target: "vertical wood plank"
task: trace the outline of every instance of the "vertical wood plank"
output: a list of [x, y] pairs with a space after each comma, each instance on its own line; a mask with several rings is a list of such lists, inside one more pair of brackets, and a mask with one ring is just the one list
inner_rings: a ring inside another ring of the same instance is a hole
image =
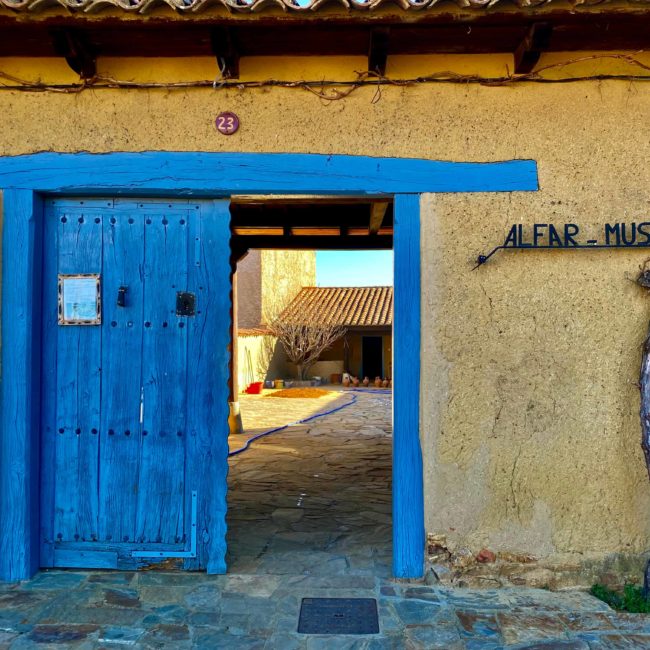
[[[139, 447], [137, 438], [140, 430], [141, 373], [143, 314], [144, 216], [139, 212], [115, 211], [105, 217], [103, 239], [104, 254], [103, 305], [104, 313], [102, 351], [102, 398], [100, 441], [100, 476], [99, 483], [100, 507], [99, 540], [115, 543], [134, 541], [138, 484]], [[124, 308], [117, 305], [118, 288], [127, 286]]]
[[[55, 473], [54, 531], [55, 541], [89, 541], [97, 538], [98, 512], [98, 433], [100, 425], [101, 359], [101, 326], [57, 326], [56, 399], [57, 411], [55, 427]], [[46, 216], [57, 221], [58, 274], [102, 273], [102, 216], [91, 209], [81, 206], [55, 210]], [[48, 294], [57, 289], [57, 275], [46, 278], [44, 289]]]
[[43, 240], [43, 320], [42, 331], [43, 363], [41, 380], [42, 384], [41, 415], [41, 456], [40, 515], [41, 544], [40, 563], [42, 567], [54, 567], [54, 517], [56, 442], [57, 429], [56, 425], [57, 361], [58, 305], [57, 286], [51, 286], [57, 275], [58, 260], [57, 221], [51, 213], [53, 201], [46, 201], [44, 209]]
[[170, 206], [164, 211], [147, 212], [145, 230], [143, 359], [142, 375], [143, 399], [143, 430], [148, 434], [142, 437], [136, 532], [138, 541], [173, 544], [182, 542], [184, 532], [189, 534], [189, 512], [187, 517], [188, 530], [184, 531], [184, 502], [187, 389], [186, 380], [189, 365], [187, 355], [187, 331], [194, 317], [176, 316], [176, 293], [187, 290], [188, 266], [188, 235], [190, 219], [197, 216]]
[[420, 346], [420, 215], [419, 195], [407, 194], [395, 196], [394, 255], [394, 314], [393, 337], [394, 342], [393, 435], [393, 574], [399, 578], [419, 578], [424, 573], [424, 546], [425, 542], [422, 456], [419, 432]]
[[189, 332], [189, 358], [193, 361], [188, 367], [188, 489], [198, 491], [198, 558], [186, 563], [186, 568], [205, 568], [209, 574], [225, 573], [226, 498], [228, 465], [228, 375], [230, 324], [230, 221], [229, 200], [203, 201], [199, 219], [193, 221], [191, 237], [196, 244], [196, 253], [190, 264], [190, 289], [197, 292], [197, 316], [191, 320]]
[[3, 193], [2, 272], [2, 428], [0, 432], [0, 580], [15, 581], [29, 578], [39, 569], [39, 478], [40, 343], [40, 310], [42, 222], [42, 205], [38, 196], [27, 190], [8, 190]]

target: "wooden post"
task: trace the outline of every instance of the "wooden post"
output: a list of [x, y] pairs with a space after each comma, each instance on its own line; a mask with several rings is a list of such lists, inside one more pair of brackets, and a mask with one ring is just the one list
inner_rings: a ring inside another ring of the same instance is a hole
[[42, 206], [38, 195], [29, 190], [8, 190], [4, 192], [3, 208], [4, 218], [2, 238], [3, 263], [2, 284], [2, 394], [3, 408], [0, 435], [0, 580], [12, 582], [30, 578], [40, 567], [39, 501], [40, 405], [41, 260], [42, 256]]
[[238, 325], [237, 320], [238, 304], [237, 279], [236, 266], [231, 276], [232, 313], [230, 333], [230, 362], [229, 366], [230, 373], [229, 388], [230, 392], [229, 401], [229, 429], [231, 434], [238, 433], [243, 433], [243, 428], [238, 397], [240, 391], [238, 377]]
[[394, 257], [394, 331], [393, 431], [393, 573], [396, 578], [420, 578], [424, 572], [424, 547], [425, 543], [422, 457], [419, 433], [420, 350], [420, 214], [419, 195], [406, 194], [395, 196]]

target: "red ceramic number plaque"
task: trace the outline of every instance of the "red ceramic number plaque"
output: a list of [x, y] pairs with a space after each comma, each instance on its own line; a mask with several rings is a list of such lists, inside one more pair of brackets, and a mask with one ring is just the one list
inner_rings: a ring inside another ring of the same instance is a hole
[[224, 135], [233, 135], [239, 128], [239, 119], [237, 115], [231, 112], [221, 112], [216, 118], [215, 124], [217, 131]]

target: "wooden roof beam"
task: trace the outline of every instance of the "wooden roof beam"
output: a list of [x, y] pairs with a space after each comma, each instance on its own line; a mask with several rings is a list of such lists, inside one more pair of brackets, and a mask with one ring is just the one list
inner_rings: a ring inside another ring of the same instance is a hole
[[221, 75], [222, 79], [235, 79], [239, 78], [239, 70], [240, 54], [235, 31], [232, 27], [224, 26], [212, 27], [211, 34], [211, 42], [212, 52], [216, 59]]
[[514, 53], [514, 70], [515, 74], [525, 74], [531, 72], [539, 60], [542, 52], [549, 48], [552, 32], [552, 24], [545, 22], [539, 22], [531, 25], [526, 34]]
[[370, 30], [368, 61], [368, 70], [381, 76], [385, 76], [387, 63], [390, 27], [377, 27]]
[[81, 79], [92, 79], [97, 76], [96, 57], [96, 53], [89, 43], [83, 32], [69, 28], [56, 28], [51, 33], [54, 49], [57, 54], [65, 58], [67, 63], [71, 69], [79, 75]]
[[393, 237], [388, 235], [378, 235], [374, 237], [363, 237], [322, 235], [318, 236], [310, 235], [290, 236], [243, 236], [233, 235], [231, 242], [234, 257], [238, 259], [246, 250], [254, 249], [305, 250], [389, 250], [393, 248]]
[[390, 202], [378, 202], [371, 204], [371, 210], [369, 226], [369, 234], [376, 235], [379, 231], [385, 218], [389, 203]]

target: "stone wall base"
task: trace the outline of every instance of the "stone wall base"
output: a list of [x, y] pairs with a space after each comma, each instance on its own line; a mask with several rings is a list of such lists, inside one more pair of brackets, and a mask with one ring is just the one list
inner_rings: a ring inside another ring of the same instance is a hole
[[428, 560], [426, 582], [443, 586], [452, 586], [474, 588], [489, 588], [523, 586], [555, 590], [574, 588], [587, 589], [598, 582], [614, 589], [629, 583], [642, 584], [645, 568], [650, 557], [650, 553], [570, 554], [557, 554], [539, 559], [531, 555], [503, 552], [492, 552], [486, 548], [476, 553], [466, 548], [448, 549], [443, 535], [428, 535]]

